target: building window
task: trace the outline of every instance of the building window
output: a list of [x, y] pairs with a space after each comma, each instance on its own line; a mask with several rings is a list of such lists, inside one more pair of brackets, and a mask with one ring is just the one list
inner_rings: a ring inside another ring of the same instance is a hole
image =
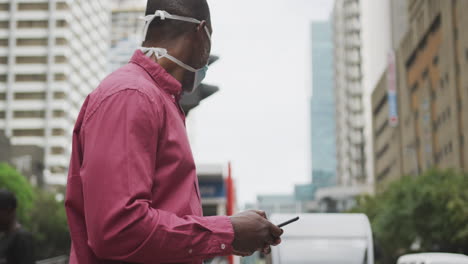
[[3, 29], [8, 29], [9, 27], [9, 21], [0, 21], [0, 28]]
[[66, 20], [57, 20], [56, 23], [56, 27], [59, 28], [63, 28], [67, 27], [68, 24]]
[[50, 172], [53, 174], [62, 174], [66, 173], [66, 168], [61, 166], [54, 166], [50, 167]]
[[68, 4], [65, 2], [59, 2], [55, 4], [57, 5], [56, 6], [57, 10], [68, 10]]
[[5, 119], [5, 112], [4, 111], [0, 111], [0, 119]]
[[54, 76], [54, 80], [57, 81], [65, 81], [66, 79], [66, 78], [65, 74], [59, 73], [60, 74], [55, 74]]
[[46, 46], [48, 45], [48, 41], [47, 38], [41, 38], [37, 39], [17, 39], [17, 45], [20, 46]]
[[7, 75], [5, 74], [0, 74], [0, 82], [6, 82], [7, 78]]
[[429, 71], [428, 68], [426, 68], [423, 73], [422, 76], [423, 79], [425, 80], [428, 76]]
[[19, 3], [18, 6], [18, 10], [23, 11], [39, 11], [48, 10], [48, 3]]
[[29, 92], [27, 93], [15, 93], [14, 95], [14, 99], [19, 100], [43, 100], [47, 97], [46, 96], [45, 92]]
[[20, 129], [16, 130], [13, 130], [13, 136], [24, 137], [28, 136], [32, 136], [43, 137], [44, 135], [44, 130], [42, 129]]
[[438, 65], [439, 61], [439, 56], [435, 55], [437, 56], [434, 56], [433, 61], [433, 65], [436, 66]]
[[63, 129], [53, 129], [52, 131], [52, 135], [55, 136], [64, 136], [65, 134], [65, 130]]
[[385, 105], [388, 99], [388, 95], [386, 93], [380, 100], [377, 106], [374, 110], [374, 115], [378, 115], [382, 109]]
[[57, 20], [56, 26], [59, 28], [62, 28], [67, 27], [68, 24], [66, 20]]
[[412, 94], [417, 91], [418, 87], [418, 83], [415, 83], [411, 88], [411, 92]]
[[446, 110], [442, 113], [441, 118], [441, 122], [442, 124], [445, 123], [446, 119], [447, 121], [447, 111]]
[[53, 117], [57, 118], [61, 118], [65, 117], [65, 112], [62, 110], [54, 110], [53, 113]]
[[65, 153], [64, 148], [62, 147], [52, 147], [51, 149], [51, 153], [54, 155], [60, 155]]
[[6, 100], [6, 93], [0, 93], [0, 100]]
[[0, 11], [9, 11], [10, 7], [9, 3], [0, 3]]
[[18, 82], [44, 82], [48, 79], [47, 78], [45, 74], [17, 74], [15, 77], [15, 81]]
[[0, 57], [0, 64], [8, 64], [8, 57]]
[[387, 166], [383, 171], [379, 173], [377, 177], [379, 179], [377, 180], [382, 180], [389, 174], [391, 170], [390, 166]]
[[63, 92], [54, 92], [54, 99], [65, 99], [66, 97], [65, 93]]
[[66, 57], [64, 56], [55, 56], [55, 63], [66, 63], [67, 61]]
[[0, 47], [6, 47], [10, 44], [9, 43], [8, 39], [0, 39]]
[[378, 139], [385, 130], [388, 126], [389, 122], [388, 119], [380, 126], [375, 135], [376, 139], [377, 137]]
[[57, 45], [67, 45], [68, 43], [67, 39], [63, 38], [56, 38], [55, 43]]
[[45, 56], [30, 56], [24, 57], [26, 56], [19, 56], [21, 57], [16, 57], [16, 63], [19, 64], [47, 64], [47, 57]]
[[16, 118], [44, 118], [45, 116], [45, 111], [14, 111], [13, 115], [15, 119]]
[[33, 21], [18, 21], [17, 23], [17, 27], [20, 28], [48, 28], [48, 21], [37, 21], [31, 20]]
[[376, 155], [376, 159], [379, 160], [381, 159], [384, 154], [385, 156], [385, 154], [388, 150], [389, 149], [389, 145], [387, 144], [383, 147], [381, 147], [383, 148], [379, 150]]

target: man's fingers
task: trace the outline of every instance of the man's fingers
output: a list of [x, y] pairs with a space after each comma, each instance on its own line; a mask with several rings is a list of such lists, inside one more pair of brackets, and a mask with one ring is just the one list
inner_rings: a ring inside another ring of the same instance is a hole
[[270, 227], [270, 231], [271, 235], [275, 237], [279, 237], [283, 234], [283, 230], [277, 226], [273, 224], [271, 224]]
[[273, 246], [278, 246], [281, 242], [281, 238], [278, 238], [274, 241]]
[[271, 253], [271, 247], [268, 245], [266, 245], [266, 246], [263, 250], [262, 252], [267, 255]]
[[273, 245], [276, 238], [271, 236], [272, 235], [268, 235], [265, 239], [264, 244], [266, 246]]
[[265, 211], [259, 210], [253, 210], [253, 212], [254, 212], [266, 219], [267, 219], [267, 215], [266, 215]]

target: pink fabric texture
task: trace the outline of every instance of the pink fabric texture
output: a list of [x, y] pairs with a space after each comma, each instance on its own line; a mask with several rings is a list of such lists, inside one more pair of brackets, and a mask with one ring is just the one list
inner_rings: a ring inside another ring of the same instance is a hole
[[229, 218], [225, 216], [203, 217], [195, 165], [185, 128], [185, 116], [178, 103], [182, 91], [181, 84], [156, 63], [137, 50], [128, 64], [110, 75], [87, 98], [82, 107], [73, 132], [73, 146], [68, 177], [67, 193], [65, 202], [72, 241], [70, 264], [127, 263], [157, 264], [162, 263], [201, 263], [203, 259], [231, 254], [234, 231]]

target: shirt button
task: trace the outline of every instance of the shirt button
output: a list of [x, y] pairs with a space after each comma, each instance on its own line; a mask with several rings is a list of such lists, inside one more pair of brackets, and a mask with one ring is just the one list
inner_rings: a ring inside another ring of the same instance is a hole
[[221, 248], [223, 251], [226, 247], [226, 245], [225, 244], [221, 244]]
[[189, 249], [188, 253], [191, 254], [192, 254], [193, 250], [191, 249]]

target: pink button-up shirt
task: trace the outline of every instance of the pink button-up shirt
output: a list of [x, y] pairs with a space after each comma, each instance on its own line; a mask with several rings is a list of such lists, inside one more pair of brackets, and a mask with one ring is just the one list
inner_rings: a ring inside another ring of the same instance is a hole
[[201, 263], [202, 259], [231, 254], [234, 235], [232, 224], [227, 216], [203, 217], [195, 166], [185, 128], [185, 117], [177, 101], [182, 91], [181, 84], [156, 63], [151, 60], [138, 50], [127, 65], [107, 77], [96, 90], [87, 97], [75, 125], [73, 136], [73, 148], [68, 177], [66, 208], [72, 241], [70, 264], [120, 263]]

